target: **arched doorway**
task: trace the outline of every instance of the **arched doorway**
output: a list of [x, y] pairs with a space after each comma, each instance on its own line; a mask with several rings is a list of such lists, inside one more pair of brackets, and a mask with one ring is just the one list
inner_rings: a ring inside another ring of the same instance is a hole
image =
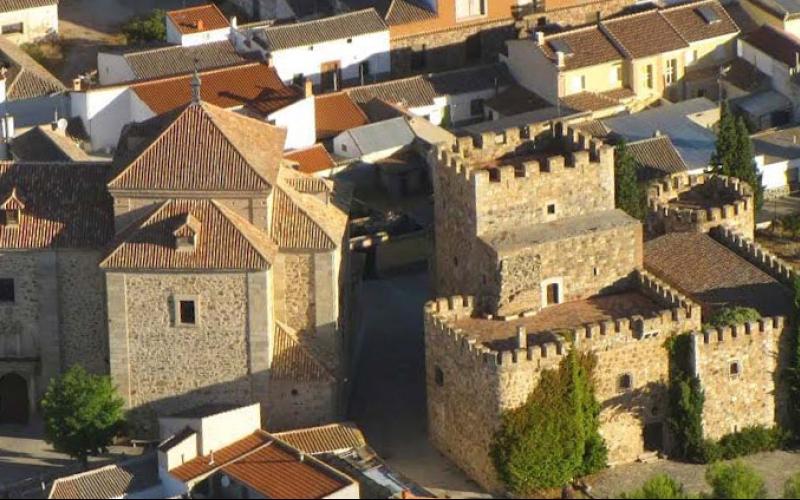
[[0, 424], [9, 423], [24, 424], [28, 422], [29, 414], [29, 403], [27, 382], [21, 375], [14, 373], [9, 373], [0, 377]]

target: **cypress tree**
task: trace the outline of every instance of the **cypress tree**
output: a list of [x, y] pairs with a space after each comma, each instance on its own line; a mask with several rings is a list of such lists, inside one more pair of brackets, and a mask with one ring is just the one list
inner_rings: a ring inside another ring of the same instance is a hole
[[738, 142], [737, 138], [736, 121], [728, 106], [727, 102], [723, 102], [721, 109], [721, 113], [717, 136], [716, 147], [715, 152], [712, 157], [711, 162], [714, 172], [723, 175], [732, 175], [732, 170]]
[[760, 209], [763, 203], [763, 190], [754, 159], [754, 152], [752, 143], [747, 126], [743, 118], [739, 117], [736, 123], [736, 147], [734, 151], [732, 170], [731, 175], [738, 178], [747, 183], [753, 188], [755, 196], [756, 209]]
[[643, 220], [645, 215], [645, 192], [638, 181], [636, 161], [630, 153], [624, 140], [617, 146], [615, 160], [615, 196], [616, 206], [630, 215], [638, 219]]

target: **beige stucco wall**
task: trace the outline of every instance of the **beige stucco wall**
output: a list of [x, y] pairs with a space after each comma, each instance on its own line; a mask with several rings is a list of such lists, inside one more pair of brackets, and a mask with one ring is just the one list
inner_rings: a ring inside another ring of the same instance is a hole
[[58, 19], [58, 5], [52, 5], [50, 6], [38, 7], [0, 13], [0, 27], [17, 23], [23, 23], [24, 27], [23, 33], [14, 33], [3, 35], [18, 44], [22, 44], [36, 41], [42, 38], [57, 35], [59, 26]]

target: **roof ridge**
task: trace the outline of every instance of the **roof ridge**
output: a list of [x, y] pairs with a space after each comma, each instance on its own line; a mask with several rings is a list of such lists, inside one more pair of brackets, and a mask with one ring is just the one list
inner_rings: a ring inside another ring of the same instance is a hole
[[[136, 81], [132, 84], [127, 84], [123, 83], [117, 84], [111, 84], [111, 86], [128, 86], [132, 88], [137, 87], [141, 87], [169, 81], [172, 81], [188, 77], [192, 78], [193, 72], [185, 73], [160, 77], [155, 77], [144, 80]], [[229, 71], [235, 69], [253, 67], [261, 65], [265, 65], [275, 72], [274, 68], [261, 61], [253, 60], [226, 66], [209, 68], [204, 70], [198, 70], [200, 76]], [[108, 87], [96, 87], [99, 88], [110, 88]]]
[[327, 22], [332, 22], [337, 20], [341, 20], [341, 18], [353, 16], [360, 14], [364, 14], [370, 11], [374, 11], [379, 20], [381, 17], [373, 7], [369, 7], [360, 10], [342, 13], [336, 15], [287, 24], [273, 25], [263, 27], [263, 31], [285, 29], [298, 29], [315, 23], [320, 24]]
[[550, 34], [545, 36], [545, 42], [549, 41], [552, 38], [556, 38], [560, 36], [564, 36], [576, 33], [579, 33], [599, 29], [599, 23], [595, 24], [591, 24], [586, 26], [581, 26]]
[[117, 254], [122, 248], [128, 238], [136, 232], [140, 230], [168, 206], [176, 200], [174, 199], [167, 199], [164, 202], [152, 204], [149, 211], [146, 210], [140, 217], [132, 222], [112, 239], [107, 247], [111, 250], [108, 250], [98, 264], [99, 268], [104, 268], [109, 260]]
[[672, 22], [660, 9], [658, 12], [659, 15], [670, 27], [678, 36], [681, 40], [689, 46], [691, 44], [690, 40], [686, 39], [683, 35]]
[[664, 12], [671, 11], [680, 10], [691, 7], [695, 7], [702, 4], [712, 3], [716, 4], [720, 3], [716, 0], [692, 0], [687, 2], [677, 4], [664, 7], [658, 10]]

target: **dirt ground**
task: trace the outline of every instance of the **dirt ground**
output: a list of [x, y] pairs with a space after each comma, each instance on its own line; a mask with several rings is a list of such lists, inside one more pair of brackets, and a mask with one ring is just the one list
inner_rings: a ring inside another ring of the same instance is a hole
[[791, 264], [796, 266], [800, 266], [800, 241], [789, 236], [781, 234], [768, 229], [769, 230], [759, 230], [756, 234], [756, 241], [766, 249], [773, 253], [777, 256]]

